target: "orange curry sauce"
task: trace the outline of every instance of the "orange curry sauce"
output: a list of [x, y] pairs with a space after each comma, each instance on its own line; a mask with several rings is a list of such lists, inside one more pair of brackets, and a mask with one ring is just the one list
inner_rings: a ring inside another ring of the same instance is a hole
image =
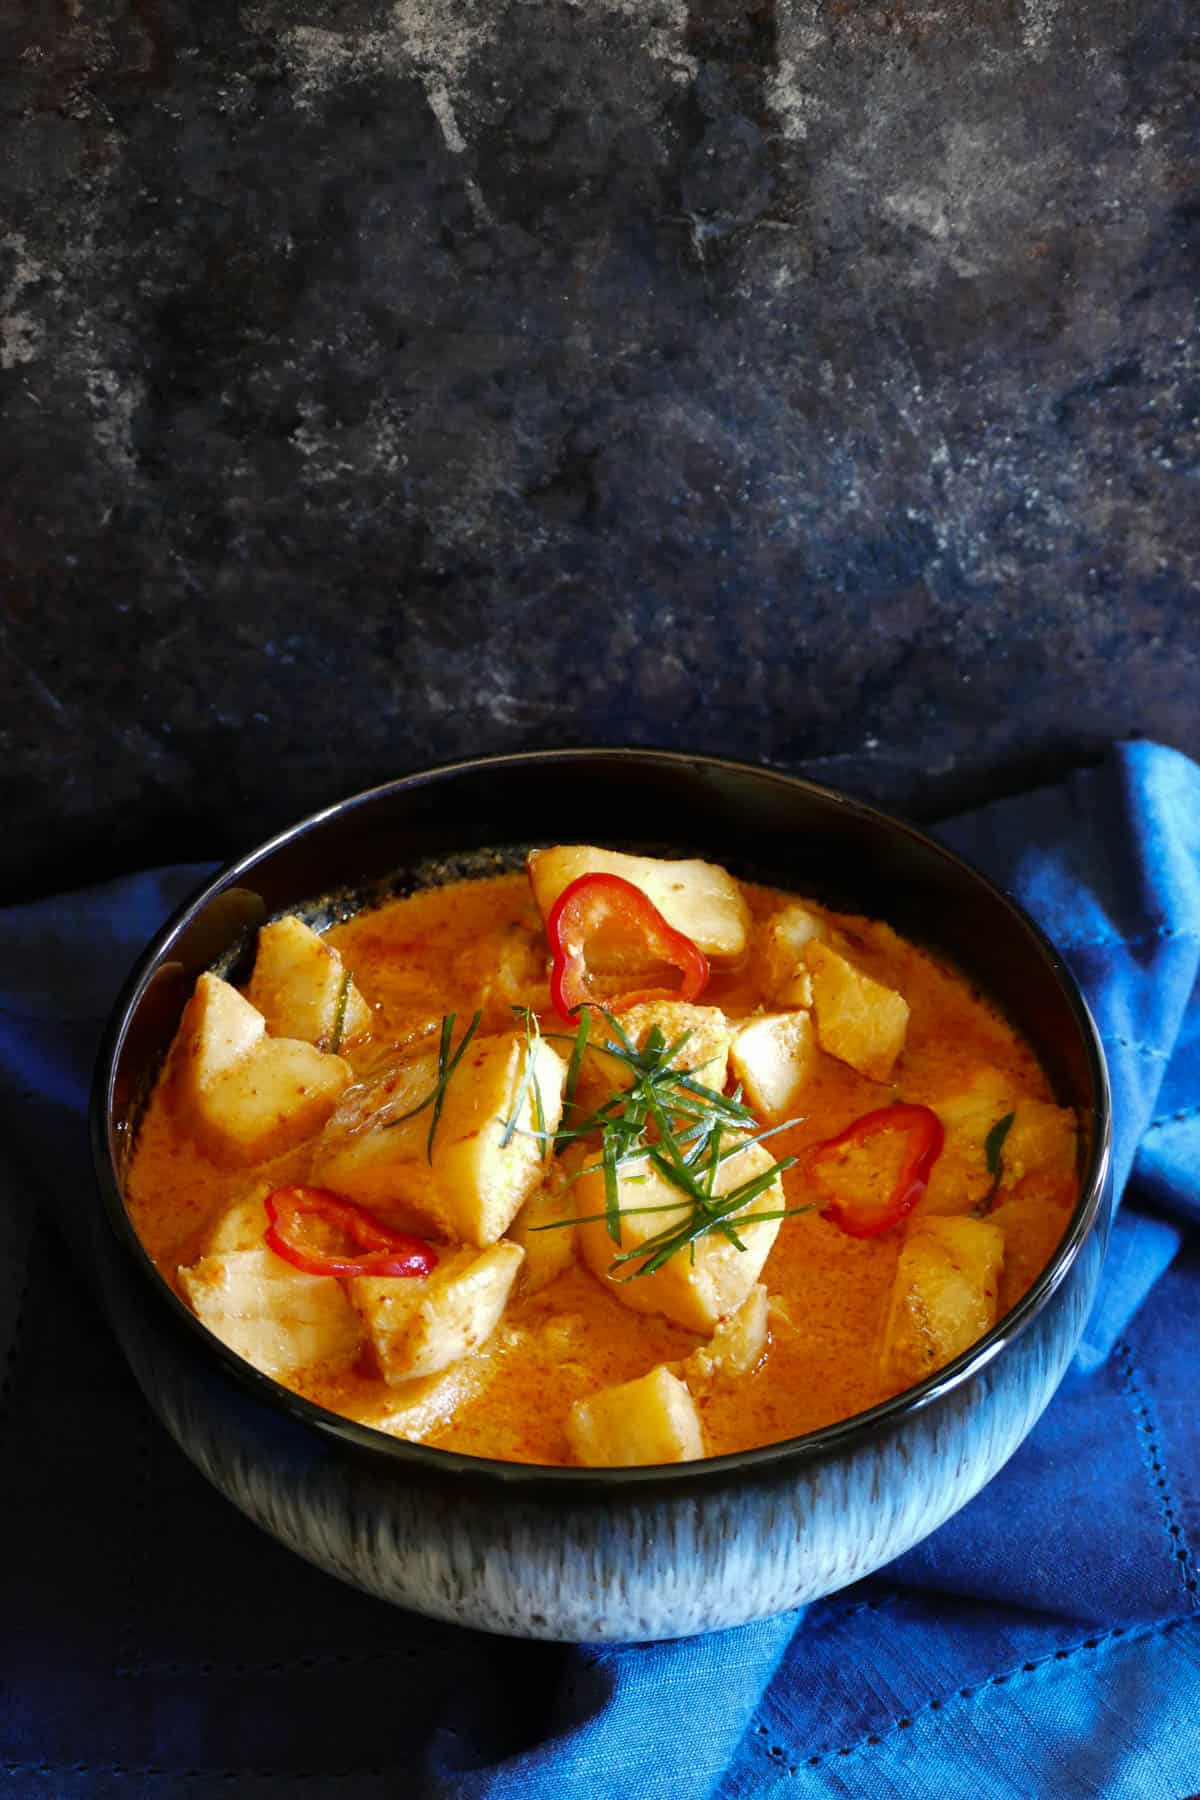
[[[903, 1235], [898, 1228], [866, 1240], [850, 1237], [815, 1210], [784, 1221], [762, 1274], [773, 1301], [768, 1354], [753, 1372], [712, 1382], [698, 1398], [707, 1452], [715, 1455], [800, 1434], [863, 1410], [886, 1397], [877, 1372], [879, 1338]], [[540, 1292], [510, 1299], [501, 1327], [502, 1349], [486, 1387], [423, 1435], [424, 1441], [483, 1456], [549, 1465], [571, 1462], [563, 1425], [572, 1402], [690, 1354], [702, 1340], [669, 1321], [631, 1311], [577, 1262]], [[770, 1141], [775, 1156], [794, 1154], [895, 1098], [927, 1104], [966, 1084], [982, 1064], [1004, 1073], [1024, 1097], [1053, 1099], [1037, 1060], [1006, 1020], [955, 971], [873, 921], [825, 913], [844, 935], [861, 970], [904, 995], [911, 1009], [906, 1045], [888, 1086], [872, 1082], [825, 1054], [803, 1093], [804, 1120]], [[357, 1077], [452, 1010], [463, 1024], [479, 1004], [483, 978], [512, 927], [540, 923], [524, 874], [467, 880], [423, 891], [356, 917], [328, 933], [374, 1012], [373, 1038], [346, 1052]], [[128, 1204], [135, 1227], [166, 1281], [195, 1257], [214, 1218], [265, 1178], [277, 1185], [307, 1180], [312, 1143], [250, 1170], [220, 1170], [183, 1134], [173, 1113], [164, 1079], [146, 1109], [128, 1181]], [[1036, 1210], [1010, 1238], [999, 1311], [1008, 1310], [1039, 1273], [1062, 1234], [1068, 1212], [1061, 1201]], [[353, 1370], [332, 1375], [310, 1370], [287, 1384], [327, 1408], [378, 1423], [384, 1386], [365, 1353]], [[702, 999], [736, 1017], [763, 1004], [751, 957], [739, 973], [716, 973]], [[748, 885], [744, 890], [757, 926], [792, 897]], [[789, 1207], [812, 1201], [798, 1167], [783, 1177]], [[483, 1030], [511, 1028], [511, 1014], [484, 1016]], [[564, 1029], [547, 1016], [546, 1032]]]

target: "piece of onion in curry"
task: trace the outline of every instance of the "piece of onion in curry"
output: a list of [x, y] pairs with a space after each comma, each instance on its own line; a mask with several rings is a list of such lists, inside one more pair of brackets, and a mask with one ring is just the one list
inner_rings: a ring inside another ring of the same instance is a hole
[[[570, 846], [532, 854], [528, 871], [435, 886], [362, 913], [320, 935], [290, 916], [263, 928], [245, 993], [211, 975], [201, 977], [140, 1128], [127, 1186], [130, 1215], [156, 1265], [211, 1332], [266, 1374], [335, 1412], [403, 1438], [524, 1463], [611, 1465], [689, 1460], [789, 1438], [858, 1412], [921, 1380], [967, 1349], [1017, 1301], [1054, 1252], [1077, 1196], [1076, 1126], [1018, 1033], [956, 970], [876, 922], [735, 880], [720, 868]], [[604, 995], [563, 1018], [551, 1004], [551, 977], [560, 1001], [603, 979]], [[569, 946], [555, 904], [572, 887]]]

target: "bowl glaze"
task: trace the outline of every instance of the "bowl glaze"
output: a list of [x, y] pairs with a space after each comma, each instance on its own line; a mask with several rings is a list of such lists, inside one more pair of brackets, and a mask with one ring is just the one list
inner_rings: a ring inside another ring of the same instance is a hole
[[[901, 1554], [960, 1508], [1010, 1457], [1049, 1401], [1074, 1351], [1095, 1296], [1112, 1209], [1108, 1084], [1098, 1035], [1071, 975], [1029, 917], [989, 882], [928, 837], [862, 803], [784, 774], [710, 758], [600, 749], [510, 756], [443, 767], [368, 791], [308, 819], [223, 871], [174, 917], [150, 946], [118, 1003], [99, 1062], [91, 1113], [100, 1198], [89, 1214], [103, 1299], [126, 1355], [153, 1408], [190, 1458], [243, 1512], [311, 1562], [376, 1595], [421, 1613], [501, 1634], [595, 1642], [682, 1636], [773, 1614], [835, 1591]], [[337, 917], [383, 892], [400, 891], [485, 850], [565, 839], [703, 854], [739, 872], [887, 919], [911, 937], [949, 955], [1002, 1006], [1038, 1052], [1061, 1101], [1078, 1109], [1084, 1153], [1081, 1195], [1057, 1254], [1020, 1304], [972, 1349], [918, 1387], [854, 1417], [797, 1439], [687, 1465], [613, 1470], [529, 1468], [398, 1441], [323, 1410], [267, 1379], [212, 1338], [162, 1281], [137, 1240], [122, 1201], [121, 1178], [142, 1104], [198, 972], [217, 963], [237, 971], [259, 922], [288, 908]]]

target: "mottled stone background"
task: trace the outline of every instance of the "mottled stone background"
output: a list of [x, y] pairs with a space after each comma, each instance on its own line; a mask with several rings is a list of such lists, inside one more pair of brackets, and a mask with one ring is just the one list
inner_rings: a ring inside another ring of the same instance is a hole
[[165, 857], [230, 851], [342, 792], [435, 759], [493, 749], [607, 740], [698, 747], [817, 770], [922, 816], [1052, 771], [1120, 734], [1153, 734], [1200, 754], [1197, 280], [1200, 276], [1200, 7], [1180, 0], [577, 0], [5, 0], [0, 9], [5, 147], [0, 170], [0, 534], [4, 893], [24, 893]]

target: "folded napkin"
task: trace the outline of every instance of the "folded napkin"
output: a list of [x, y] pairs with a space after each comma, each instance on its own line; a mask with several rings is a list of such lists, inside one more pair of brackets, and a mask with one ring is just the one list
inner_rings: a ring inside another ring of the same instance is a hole
[[1137, 742], [1058, 786], [990, 806], [944, 827], [946, 840], [1016, 893], [1055, 939], [1083, 984], [1105, 1040], [1114, 1090], [1117, 1178], [1125, 1194], [1095, 1312], [1069, 1379], [1015, 1459], [963, 1512], [882, 1574], [800, 1614], [679, 1643], [594, 1649], [508, 1642], [420, 1620], [344, 1588], [277, 1547], [206, 1486], [150, 1416], [62, 1247], [91, 1184], [83, 1110], [101, 1024], [134, 954], [205, 869], [172, 869], [0, 913], [0, 1517], [5, 1557], [0, 1713], [0, 1796], [209, 1795], [437, 1796], [439, 1800], [699, 1800], [767, 1795], [994, 1800], [1177, 1800], [1200, 1791], [1200, 1602], [1195, 1544], [1200, 1533], [1200, 1425], [1195, 1388], [1200, 1247], [1200, 770], [1172, 750]]

